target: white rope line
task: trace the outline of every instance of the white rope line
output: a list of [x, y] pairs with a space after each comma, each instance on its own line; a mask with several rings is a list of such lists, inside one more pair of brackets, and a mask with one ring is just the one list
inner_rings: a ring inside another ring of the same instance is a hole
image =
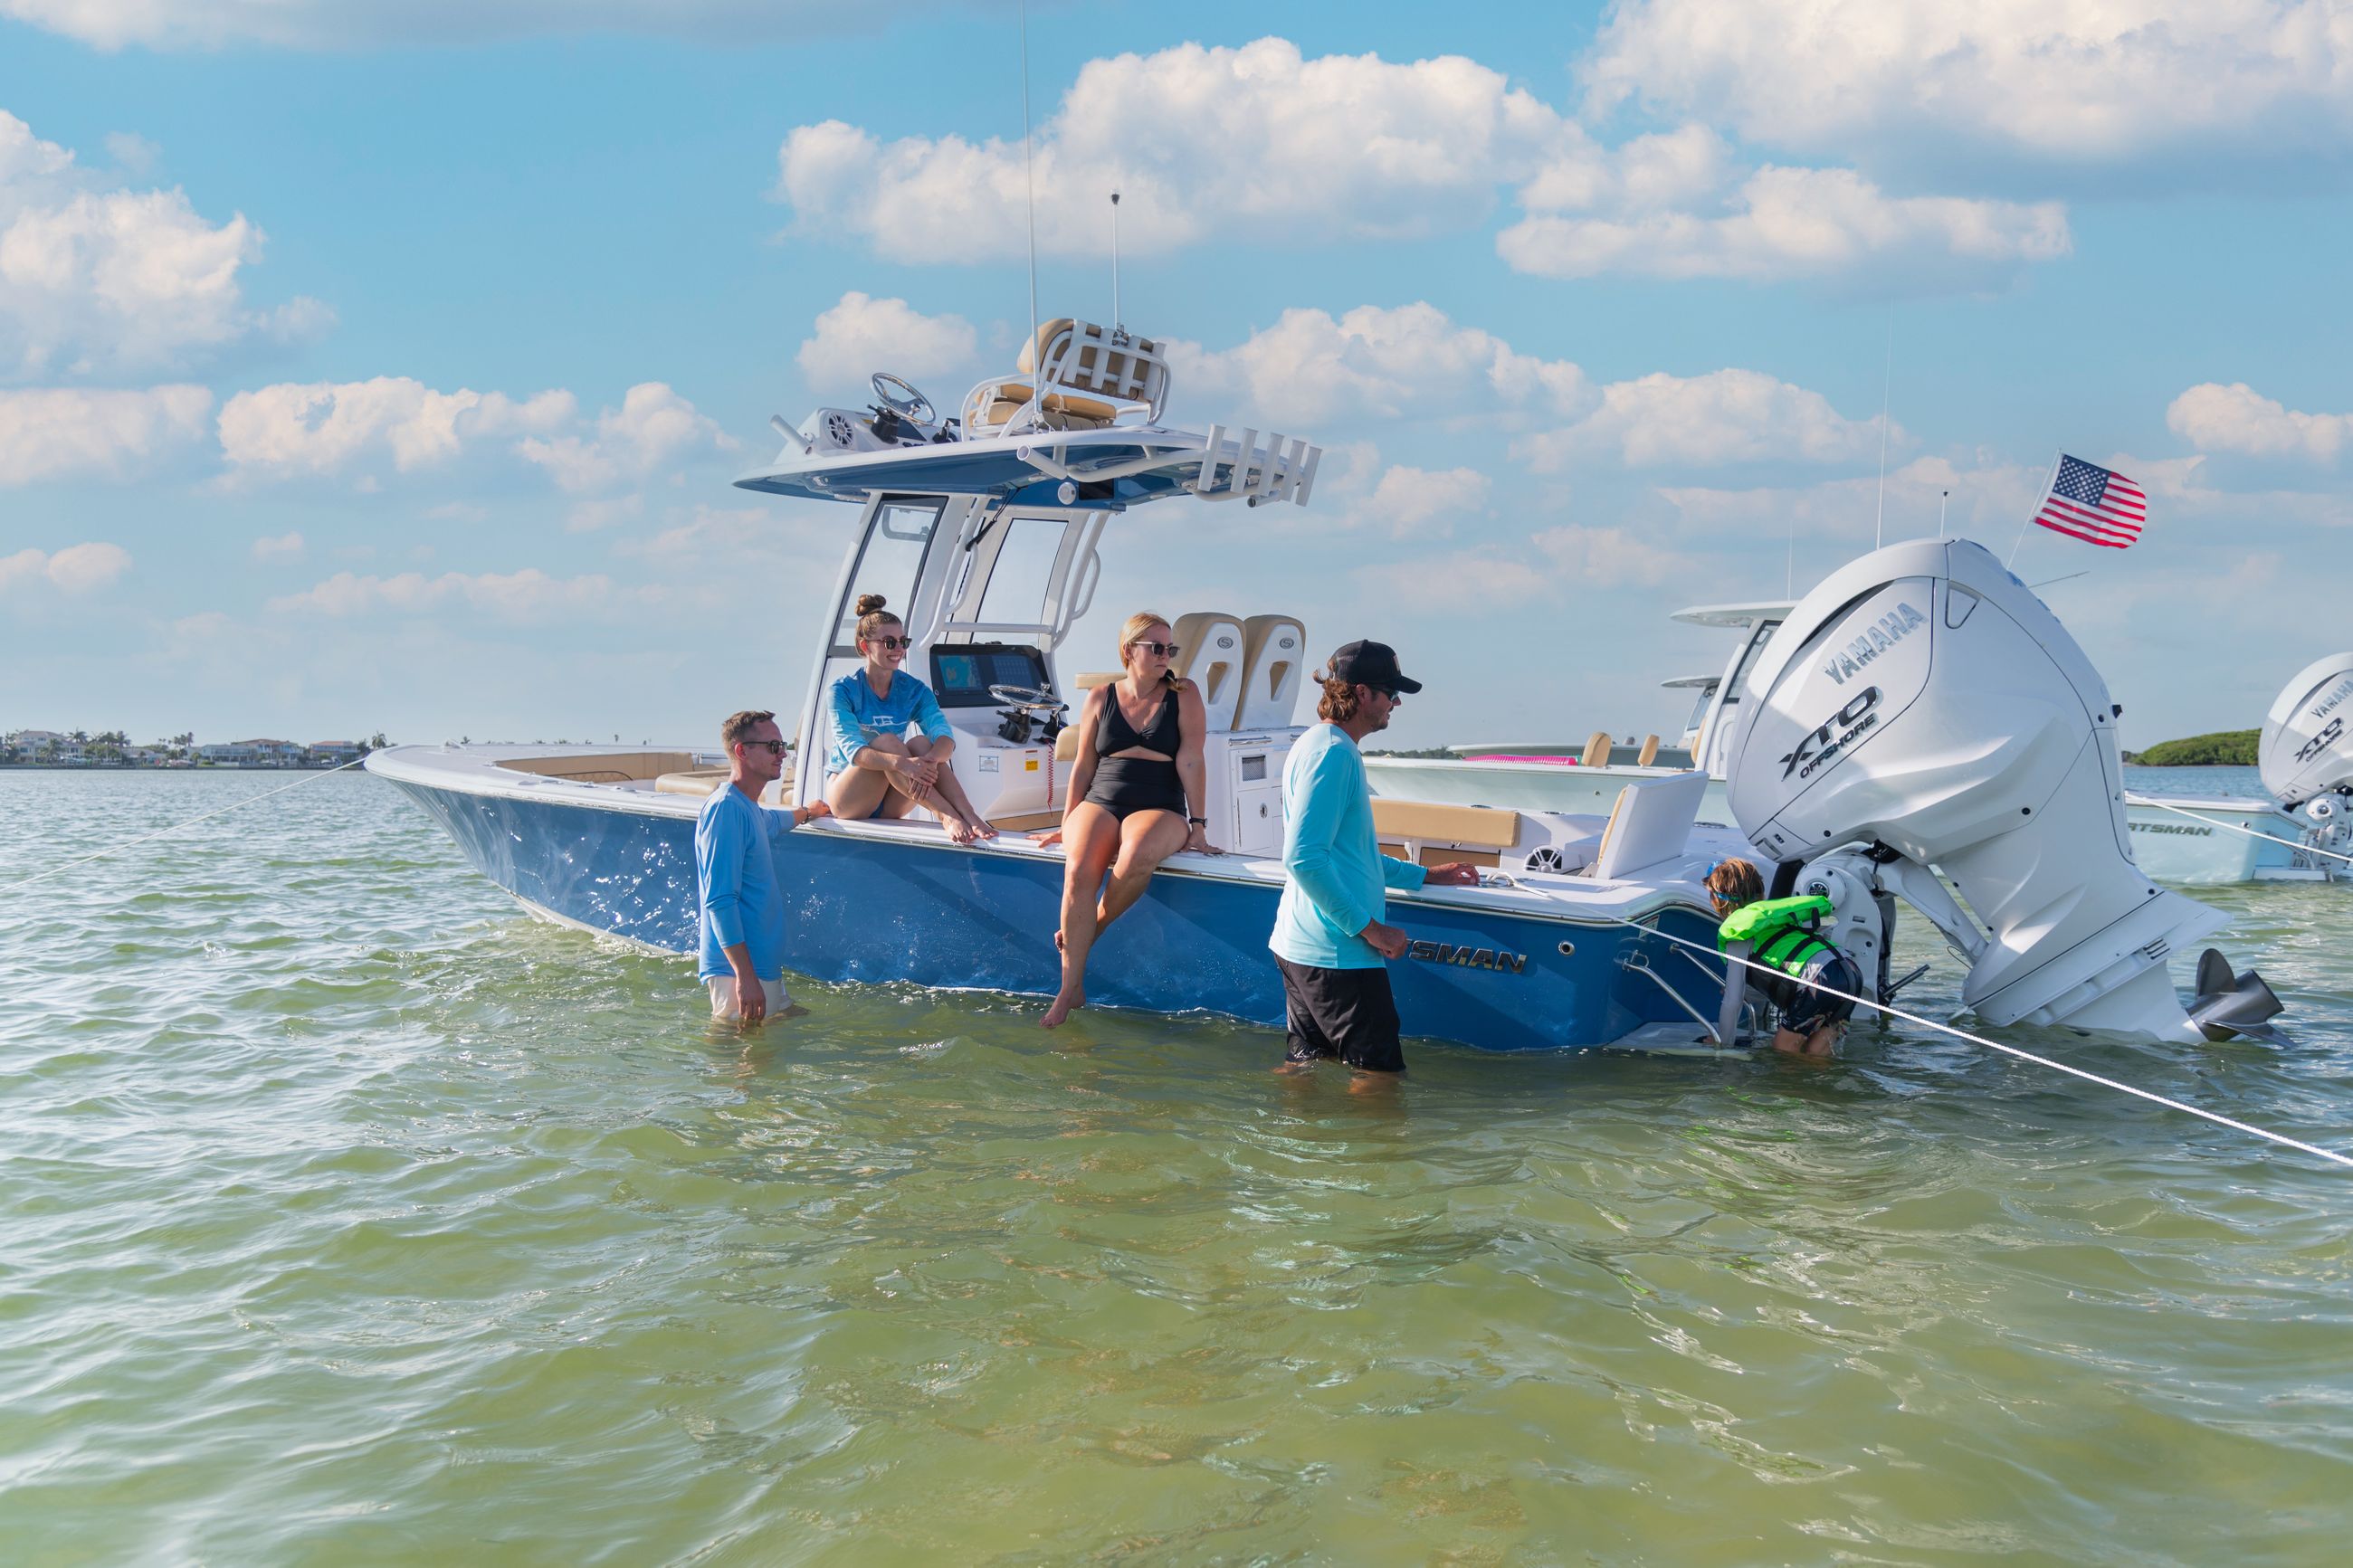
[[8, 885], [3, 891], [13, 892], [132, 847], [169, 835], [188, 826], [216, 817], [363, 763], [364, 759], [359, 759], [312, 773], [291, 784], [240, 799], [229, 805], [112, 846], [95, 854], [73, 860]]
[[2168, 811], [2207, 825], [2263, 839], [2307, 853], [2325, 855], [2353, 864], [2353, 856], [2323, 848], [2303, 842], [2288, 840], [2240, 825], [2222, 821], [2144, 796], [2138, 796], [2126, 793], [2126, 804]]
[[1968, 1033], [1905, 1010], [1861, 997], [1713, 949], [1638, 921], [1620, 918], [1619, 923], [1749, 968], [1780, 975], [1799, 984], [1972, 1043], [2183, 1112], [2348, 1167], [2353, 1167], [2353, 1158], [2049, 1058]]

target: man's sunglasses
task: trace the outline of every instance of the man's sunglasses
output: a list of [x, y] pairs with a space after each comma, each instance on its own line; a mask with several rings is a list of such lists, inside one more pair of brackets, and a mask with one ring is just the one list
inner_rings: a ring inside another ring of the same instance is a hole
[[1132, 648], [1173, 659], [1181, 653], [1183, 645], [1174, 642], [1140, 641], [1130, 645]]
[[780, 757], [788, 748], [788, 743], [781, 740], [769, 741], [760, 740], [749, 740], [737, 742], [748, 749], [765, 749]]
[[869, 643], [886, 650], [912, 649], [913, 638], [904, 637], [878, 636], [864, 639]]

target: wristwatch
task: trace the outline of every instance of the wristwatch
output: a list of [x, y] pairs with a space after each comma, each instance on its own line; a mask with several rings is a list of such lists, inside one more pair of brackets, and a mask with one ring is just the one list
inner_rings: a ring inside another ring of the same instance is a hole
[[1196, 826], [1207, 826], [1207, 821], [1205, 817], [1192, 816], [1187, 818], [1188, 824]]

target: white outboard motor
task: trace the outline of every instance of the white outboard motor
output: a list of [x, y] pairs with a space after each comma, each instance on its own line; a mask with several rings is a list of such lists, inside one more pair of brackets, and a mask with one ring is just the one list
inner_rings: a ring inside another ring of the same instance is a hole
[[[2226, 923], [2221, 912], [2149, 882], [2134, 863], [2126, 834], [2115, 708], [2098, 673], [2052, 612], [1977, 542], [1949, 540], [1889, 545], [1835, 572], [1802, 600], [1747, 673], [1726, 768], [1729, 804], [1745, 835], [1778, 861], [1811, 861], [1844, 846], [1862, 846], [1834, 858], [1913, 903], [1971, 963], [1962, 997], [1987, 1022], [2053, 1024], [2175, 1039], [2200, 1039], [2166, 971], [2171, 954]], [[1952, 879], [1976, 919], [1957, 909], [1929, 867]]]
[[2340, 653], [2314, 662], [2289, 682], [2271, 707], [2261, 733], [2258, 758], [2263, 785], [2283, 806], [2292, 809], [2327, 795], [2353, 795], [2353, 653]]
[[2335, 880], [2353, 874], [2353, 868], [2335, 857], [2353, 854], [2353, 653], [2341, 653], [2314, 662], [2287, 684], [2268, 711], [2260, 739], [2258, 760], [2264, 789], [2305, 826], [2304, 844], [2316, 868]]

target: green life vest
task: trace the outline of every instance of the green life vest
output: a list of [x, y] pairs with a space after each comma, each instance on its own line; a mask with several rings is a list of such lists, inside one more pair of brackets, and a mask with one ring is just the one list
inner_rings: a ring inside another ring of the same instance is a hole
[[1750, 942], [1752, 962], [1797, 975], [1810, 958], [1832, 945], [1814, 931], [1813, 924], [1833, 913], [1831, 900], [1820, 895], [1757, 901], [1734, 911], [1719, 926], [1719, 948], [1728, 948], [1734, 942]]

